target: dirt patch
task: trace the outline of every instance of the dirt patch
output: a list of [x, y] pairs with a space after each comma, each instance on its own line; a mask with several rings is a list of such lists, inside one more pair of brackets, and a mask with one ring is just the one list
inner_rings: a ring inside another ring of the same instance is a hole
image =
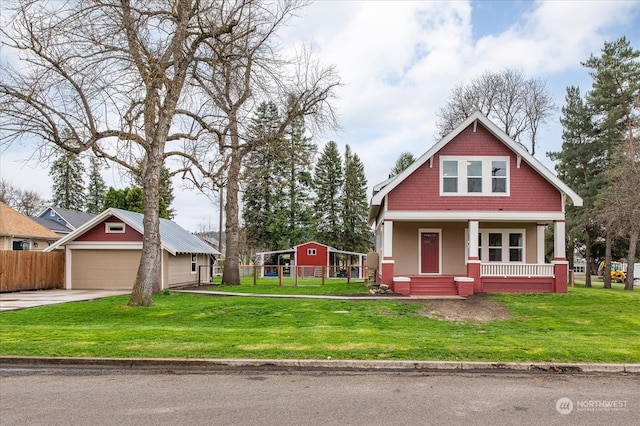
[[505, 305], [498, 301], [494, 300], [483, 294], [476, 294], [463, 300], [424, 300], [424, 306], [419, 309], [418, 314], [427, 317], [445, 321], [483, 323], [496, 320], [506, 320], [512, 318], [511, 313]]

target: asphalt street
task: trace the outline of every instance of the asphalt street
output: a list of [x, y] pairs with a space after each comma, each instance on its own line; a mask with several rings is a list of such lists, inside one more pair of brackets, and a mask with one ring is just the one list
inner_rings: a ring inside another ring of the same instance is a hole
[[3, 368], [0, 372], [0, 422], [3, 426], [22, 425], [252, 425], [546, 425], [637, 425], [640, 418], [640, 380], [637, 375], [577, 374], [385, 373], [270, 372], [265, 370], [255, 371], [197, 374], [145, 374], [138, 372], [110, 370], [37, 369]]

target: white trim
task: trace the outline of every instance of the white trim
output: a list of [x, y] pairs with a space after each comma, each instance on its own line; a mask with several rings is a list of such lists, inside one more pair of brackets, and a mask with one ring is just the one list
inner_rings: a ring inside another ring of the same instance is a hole
[[564, 220], [554, 221], [554, 259], [566, 259], [566, 225]]
[[[492, 264], [496, 263], [515, 264], [519, 264], [526, 263], [526, 229], [514, 228], [479, 228], [476, 234], [482, 234], [482, 245], [478, 240], [474, 253], [478, 253], [478, 248], [482, 249], [479, 262], [483, 264], [488, 263]], [[489, 254], [488, 237], [488, 233], [499, 233], [503, 234], [503, 243], [501, 247], [503, 251], [501, 261], [488, 261]], [[522, 247], [522, 261], [512, 261], [508, 260], [509, 256], [509, 247], [508, 234], [510, 233], [521, 233], [523, 238]], [[465, 264], [474, 262], [469, 261], [469, 258], [472, 252], [471, 249], [470, 234], [469, 226], [465, 230]], [[506, 243], [504, 236], [506, 233]], [[473, 221], [469, 221], [470, 225]]]
[[[442, 275], [442, 260], [443, 256], [442, 249], [442, 228], [419, 228], [418, 233], [418, 265], [419, 275], [433, 276], [434, 275]], [[421, 251], [422, 247], [422, 233], [437, 233], [438, 237], [439, 247], [438, 272], [434, 273], [423, 273], [421, 269], [422, 267], [422, 255]]]
[[422, 211], [399, 210], [386, 212], [382, 219], [387, 220], [402, 220], [407, 221], [420, 220], [457, 221], [467, 221], [472, 219], [483, 221], [523, 221], [534, 222], [564, 220], [564, 214], [561, 212], [524, 212], [520, 211], [516, 212], [512, 211], [454, 211], [446, 210]]
[[[465, 196], [476, 197], [480, 196], [491, 197], [506, 197], [510, 196], [510, 185], [511, 181], [510, 170], [510, 156], [472, 156], [456, 155], [454, 156], [440, 156], [440, 169], [439, 180], [440, 196], [445, 197], [456, 197]], [[482, 175], [478, 177], [482, 178], [482, 188], [481, 192], [468, 192], [468, 170], [466, 166], [468, 161], [478, 161], [482, 163]], [[458, 175], [456, 176], [458, 183], [456, 192], [444, 192], [444, 187], [443, 165], [444, 161], [457, 162]], [[492, 168], [491, 165], [493, 161], [503, 161], [506, 165], [506, 176], [504, 176], [506, 183], [505, 192], [492, 192], [492, 182], [494, 177], [491, 173]]]
[[[198, 268], [198, 255], [193, 253], [191, 254], [190, 265], [190, 272], [192, 275], [197, 274]], [[194, 264], [195, 266], [195, 271], [194, 268]]]
[[70, 290], [72, 289], [72, 256], [71, 249], [68, 245], [65, 248], [65, 289]]
[[393, 257], [393, 221], [385, 220], [383, 223], [383, 233], [382, 237], [383, 245], [383, 257]]
[[73, 249], [88, 250], [142, 250], [142, 242], [74, 242], [76, 241], [66, 244], [66, 247]]
[[536, 229], [537, 257], [537, 263], [543, 264], [545, 260], [545, 232], [546, 224], [537, 224]]

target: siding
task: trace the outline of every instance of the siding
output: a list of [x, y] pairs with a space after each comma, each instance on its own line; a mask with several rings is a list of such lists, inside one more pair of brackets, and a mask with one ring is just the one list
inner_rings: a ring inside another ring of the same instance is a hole
[[[479, 123], [476, 132], [469, 126], [434, 155], [431, 168], [429, 160], [389, 193], [389, 210], [414, 210], [439, 211], [443, 210], [508, 211], [562, 211], [562, 198], [559, 191], [531, 167], [522, 160], [520, 169], [517, 165], [517, 157], [509, 148], [496, 138]], [[485, 196], [440, 196], [440, 159], [441, 155], [470, 156], [510, 156], [510, 196], [501, 197]]]
[[111, 217], [98, 224], [83, 234], [77, 237], [74, 241], [109, 242], [120, 242], [127, 241], [142, 242], [142, 234], [141, 234], [130, 226], [125, 224], [125, 233], [105, 233], [105, 223], [122, 223], [122, 221], [115, 217]]
[[[328, 264], [328, 247], [324, 245], [317, 243], [312, 242], [310, 243], [304, 244], [297, 247], [296, 258], [297, 266], [324, 266]], [[316, 255], [307, 255], [307, 249], [316, 249]]]

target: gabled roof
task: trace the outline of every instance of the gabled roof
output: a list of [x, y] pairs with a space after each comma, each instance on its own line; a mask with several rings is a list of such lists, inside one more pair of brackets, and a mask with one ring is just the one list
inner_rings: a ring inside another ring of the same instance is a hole
[[374, 187], [372, 199], [369, 211], [369, 222], [373, 221], [377, 216], [381, 205], [386, 195], [431, 158], [446, 145], [468, 127], [476, 122], [482, 125], [499, 140], [528, 164], [558, 190], [569, 197], [575, 206], [582, 206], [583, 201], [581, 197], [564, 183], [551, 171], [525, 149], [520, 143], [516, 142], [484, 115], [480, 112], [476, 111], [466, 119], [451, 132], [435, 144], [405, 170], [399, 174], [380, 183]]
[[56, 220], [44, 218], [45, 217], [33, 217], [33, 216], [29, 218], [57, 234], [68, 234], [72, 232], [72, 229], [69, 228], [62, 223]]
[[6, 236], [24, 238], [35, 238], [52, 241], [58, 239], [60, 236], [26, 216], [21, 214], [0, 201], [0, 236]]
[[96, 214], [73, 210], [66, 209], [58, 206], [49, 206], [41, 213], [38, 216], [42, 218], [47, 218], [46, 215], [48, 211], [53, 210], [57, 215], [61, 217], [67, 222], [68, 226], [71, 230], [75, 230], [92, 219], [96, 216]]
[[[162, 248], [173, 255], [188, 253], [221, 255], [218, 251], [204, 242], [196, 236], [190, 233], [172, 221], [165, 219], [160, 219], [160, 235]], [[70, 242], [102, 222], [112, 216], [117, 218], [141, 234], [144, 234], [143, 219], [143, 214], [114, 208], [109, 208], [51, 246], [46, 249], [46, 251], [51, 251], [61, 247]]]

